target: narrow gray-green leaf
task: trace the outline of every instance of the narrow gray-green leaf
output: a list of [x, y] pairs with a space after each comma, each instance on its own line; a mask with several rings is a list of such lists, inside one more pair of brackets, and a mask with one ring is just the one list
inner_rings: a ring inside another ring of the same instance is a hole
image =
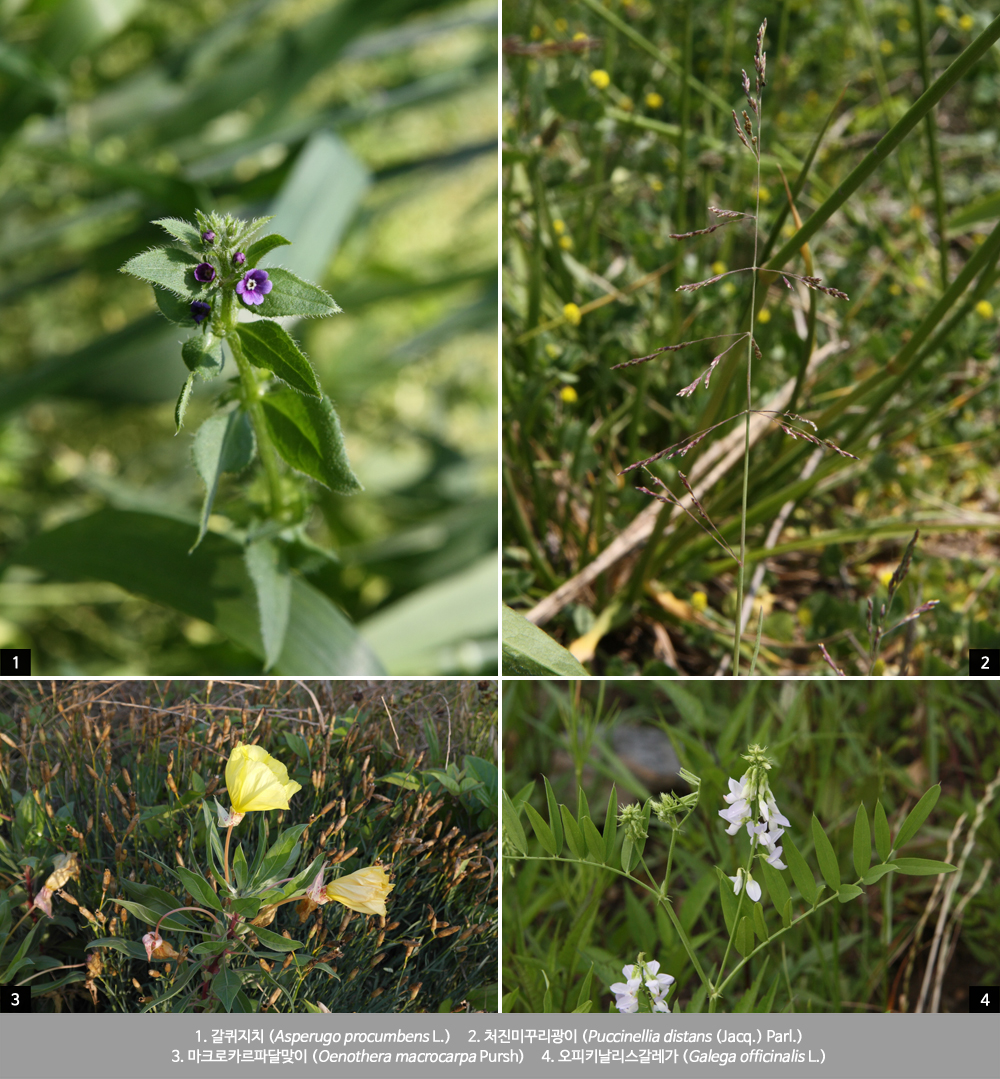
[[279, 454], [293, 468], [324, 484], [336, 493], [351, 494], [362, 489], [349, 464], [338, 417], [327, 395], [318, 399], [307, 397], [289, 388], [275, 386], [262, 399], [266, 423]]
[[185, 414], [193, 389], [196, 373], [192, 371], [187, 378], [179, 395], [175, 408], [175, 420], [176, 434], [182, 429]]
[[843, 904], [848, 902], [862, 894], [863, 888], [850, 884], [842, 884], [838, 890], [838, 901]]
[[615, 785], [612, 784], [607, 807], [604, 827], [603, 831], [605, 862], [610, 865], [614, 851], [616, 839], [618, 807], [618, 800]]
[[781, 872], [763, 859], [759, 864], [769, 896], [775, 908], [780, 913], [784, 909], [785, 905], [790, 898], [790, 894]]
[[265, 672], [270, 670], [282, 652], [290, 614], [292, 581], [288, 565], [283, 552], [273, 540], [264, 537], [248, 544], [245, 551], [245, 565], [256, 592], [261, 637], [265, 653]]
[[893, 849], [897, 850], [903, 847], [916, 833], [927, 818], [937, 802], [941, 792], [940, 783], [928, 790], [909, 813], [897, 833], [893, 843]]
[[720, 901], [728, 934], [732, 934], [738, 907], [738, 898], [735, 893], [733, 881], [727, 876], [721, 868], [716, 867], [719, 878]]
[[261, 238], [248, 247], [245, 253], [246, 259], [244, 265], [245, 269], [251, 269], [257, 266], [261, 258], [275, 248], [291, 244], [291, 241], [278, 234], [274, 233]]
[[271, 931], [254, 926], [254, 932], [258, 937], [262, 944], [276, 951], [283, 951], [288, 952], [304, 946], [302, 942], [292, 939], [287, 938]]
[[200, 260], [191, 253], [175, 247], [155, 248], [135, 256], [121, 267], [122, 272], [130, 274], [150, 283], [159, 285], [189, 300], [198, 298], [205, 290], [204, 286], [195, 281], [193, 272]]
[[754, 933], [752, 920], [750, 916], [744, 915], [740, 919], [740, 923], [734, 940], [734, 944], [739, 954], [745, 958], [754, 950]]
[[753, 923], [756, 934], [762, 942], [766, 942], [769, 938], [769, 932], [768, 932], [762, 906], [759, 902], [753, 903]]
[[194, 246], [202, 246], [203, 242], [201, 234], [195, 225], [183, 219], [167, 217], [152, 222], [160, 226], [176, 239]]
[[503, 652], [503, 675], [552, 674], [578, 676], [588, 676], [587, 670], [575, 657], [542, 630], [525, 619], [523, 615], [504, 605], [502, 628]]
[[603, 839], [590, 817], [588, 816], [580, 820], [580, 825], [589, 851], [594, 860], [601, 864], [604, 860], [604, 846]]
[[955, 872], [957, 867], [948, 863], [934, 860], [919, 858], [898, 858], [894, 859], [897, 871], [904, 874], [921, 876], [944, 874]]
[[891, 852], [891, 846], [890, 831], [884, 809], [880, 801], [877, 801], [875, 811], [874, 828], [876, 849], [883, 862], [887, 860]]
[[523, 854], [527, 852], [527, 843], [525, 834], [519, 818], [518, 813], [506, 791], [501, 791], [502, 819], [507, 838], [519, 852]]
[[581, 859], [585, 857], [586, 849], [581, 829], [567, 806], [561, 804], [560, 811], [566, 842], [575, 857]]
[[547, 776], [543, 776], [548, 812], [549, 824], [553, 834], [556, 849], [554, 854], [561, 855], [563, 846], [563, 833], [562, 822], [558, 803], [551, 785]]
[[287, 332], [277, 323], [266, 320], [252, 322], [239, 324], [237, 328], [241, 344], [250, 363], [258, 368], [268, 370], [301, 392], [319, 398], [322, 393], [311, 364]]
[[830, 841], [815, 815], [812, 815], [811, 828], [820, 869], [825, 881], [833, 891], [838, 891], [841, 881], [838, 862], [834, 850]]
[[262, 303], [252, 306], [253, 313], [269, 318], [285, 316], [324, 317], [340, 312], [341, 308], [331, 296], [318, 286], [303, 280], [282, 267], [268, 267], [267, 273], [272, 283], [272, 289], [264, 298]]
[[238, 408], [226, 413], [217, 413], [208, 418], [197, 431], [192, 446], [192, 455], [194, 464], [206, 487], [206, 495], [203, 505], [199, 532], [194, 547], [198, 546], [206, 532], [209, 518], [220, 478], [224, 471], [239, 472], [249, 464], [253, 456], [254, 444], [252, 429], [246, 414], [242, 409]]
[[870, 828], [866, 809], [863, 802], [859, 806], [856, 817], [853, 841], [853, 853], [855, 869], [859, 877], [864, 877], [871, 865], [871, 841]]
[[222, 905], [214, 891], [205, 878], [183, 867], [176, 867], [173, 871], [196, 902], [202, 906], [218, 911], [222, 911]]

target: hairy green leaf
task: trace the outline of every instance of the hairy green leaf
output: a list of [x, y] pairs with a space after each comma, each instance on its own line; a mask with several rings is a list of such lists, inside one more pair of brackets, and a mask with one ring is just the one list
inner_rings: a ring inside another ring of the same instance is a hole
[[283, 649], [290, 614], [292, 578], [284, 553], [277, 543], [268, 538], [259, 538], [248, 544], [245, 551], [245, 564], [256, 593], [261, 635], [265, 653], [264, 671], [270, 670], [277, 661]]
[[245, 253], [246, 257], [244, 268], [248, 270], [257, 266], [261, 258], [272, 250], [278, 247], [291, 244], [291, 241], [278, 234], [274, 233], [261, 238], [248, 247]]
[[543, 631], [526, 620], [523, 615], [504, 605], [503, 610], [503, 671], [504, 675], [525, 674], [535, 674], [588, 675], [585, 667], [570, 653]]
[[282, 267], [270, 267], [266, 270], [273, 286], [261, 304], [253, 306], [253, 313], [268, 318], [285, 316], [324, 317], [340, 312], [341, 308], [332, 297], [317, 285], [305, 281]]
[[195, 544], [196, 548], [206, 534], [208, 522], [222, 472], [239, 472], [251, 462], [254, 451], [254, 437], [248, 416], [240, 407], [225, 413], [217, 413], [209, 417], [198, 430], [192, 443], [192, 456], [195, 467], [207, 488], [201, 515], [200, 526]]
[[293, 468], [324, 484], [336, 493], [350, 494], [362, 489], [349, 464], [338, 417], [327, 395], [316, 400], [284, 387], [274, 387], [262, 399], [266, 423], [279, 454]]
[[182, 359], [189, 370], [204, 380], [209, 380], [222, 372], [224, 364], [222, 341], [210, 333], [197, 333], [182, 344]]
[[179, 432], [183, 425], [186, 410], [192, 394], [196, 373], [192, 371], [189, 374], [183, 385], [176, 404], [174, 415], [176, 432]]
[[152, 284], [159, 285], [189, 300], [198, 298], [207, 291], [206, 287], [195, 280], [193, 272], [200, 260], [191, 253], [176, 247], [152, 248], [132, 258], [121, 267], [122, 272], [128, 273]]
[[191, 313], [191, 300], [186, 297], [180, 297], [173, 292], [159, 285], [152, 285], [154, 296], [159, 310], [169, 321], [187, 328], [192, 328], [197, 325]]
[[156, 220], [152, 223], [159, 225], [167, 232], [177, 240], [199, 247], [203, 244], [201, 233], [195, 225], [183, 219], [167, 217]]
[[308, 360], [287, 332], [277, 323], [266, 320], [239, 324], [237, 328], [240, 341], [249, 362], [258, 368], [268, 370], [302, 393], [317, 397], [322, 395], [315, 373]]

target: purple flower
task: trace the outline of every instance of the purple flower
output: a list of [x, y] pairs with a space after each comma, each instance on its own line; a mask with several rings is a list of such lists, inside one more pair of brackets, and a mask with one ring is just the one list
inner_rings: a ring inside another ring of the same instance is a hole
[[190, 306], [191, 316], [198, 325], [207, 317], [211, 314], [211, 308], [209, 304], [201, 301], [193, 301]]
[[209, 230], [204, 232], [201, 234], [203, 241], [209, 244], [214, 243], [216, 237], [213, 231]]
[[246, 260], [246, 255], [241, 251], [237, 251], [233, 256], [232, 260], [234, 264], [239, 265], [243, 265]]
[[195, 280], [203, 284], [207, 284], [214, 280], [216, 273], [214, 266], [206, 262], [198, 264], [194, 271]]
[[243, 278], [236, 286], [236, 291], [246, 305], [258, 305], [262, 303], [265, 295], [271, 291], [273, 284], [269, 279], [266, 271], [259, 269], [254, 269], [246, 273]]

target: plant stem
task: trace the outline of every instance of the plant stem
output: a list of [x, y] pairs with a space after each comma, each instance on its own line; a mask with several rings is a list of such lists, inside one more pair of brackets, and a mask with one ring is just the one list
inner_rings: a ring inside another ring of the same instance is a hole
[[231, 834], [234, 826], [232, 824], [228, 826], [224, 854], [224, 869], [226, 883], [229, 887], [230, 883], [228, 856]]
[[269, 433], [261, 404], [262, 392], [256, 376], [242, 349], [238, 333], [232, 292], [224, 291], [222, 302], [222, 320], [225, 330], [225, 339], [231, 350], [240, 375], [243, 403], [252, 423], [259, 455], [266, 474], [270, 500], [270, 513], [272, 517], [279, 517], [283, 508], [280, 471], [277, 454]]

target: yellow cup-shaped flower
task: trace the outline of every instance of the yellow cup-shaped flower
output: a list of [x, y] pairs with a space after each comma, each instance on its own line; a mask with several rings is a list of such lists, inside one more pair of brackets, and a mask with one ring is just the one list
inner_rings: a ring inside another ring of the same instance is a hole
[[233, 809], [238, 813], [289, 808], [289, 798], [302, 788], [299, 783], [289, 780], [286, 767], [258, 746], [241, 743], [234, 748], [226, 767], [226, 784]]
[[394, 888], [384, 868], [380, 866], [370, 866], [341, 877], [326, 886], [327, 897], [344, 905], [352, 910], [363, 914], [386, 915], [386, 898]]

